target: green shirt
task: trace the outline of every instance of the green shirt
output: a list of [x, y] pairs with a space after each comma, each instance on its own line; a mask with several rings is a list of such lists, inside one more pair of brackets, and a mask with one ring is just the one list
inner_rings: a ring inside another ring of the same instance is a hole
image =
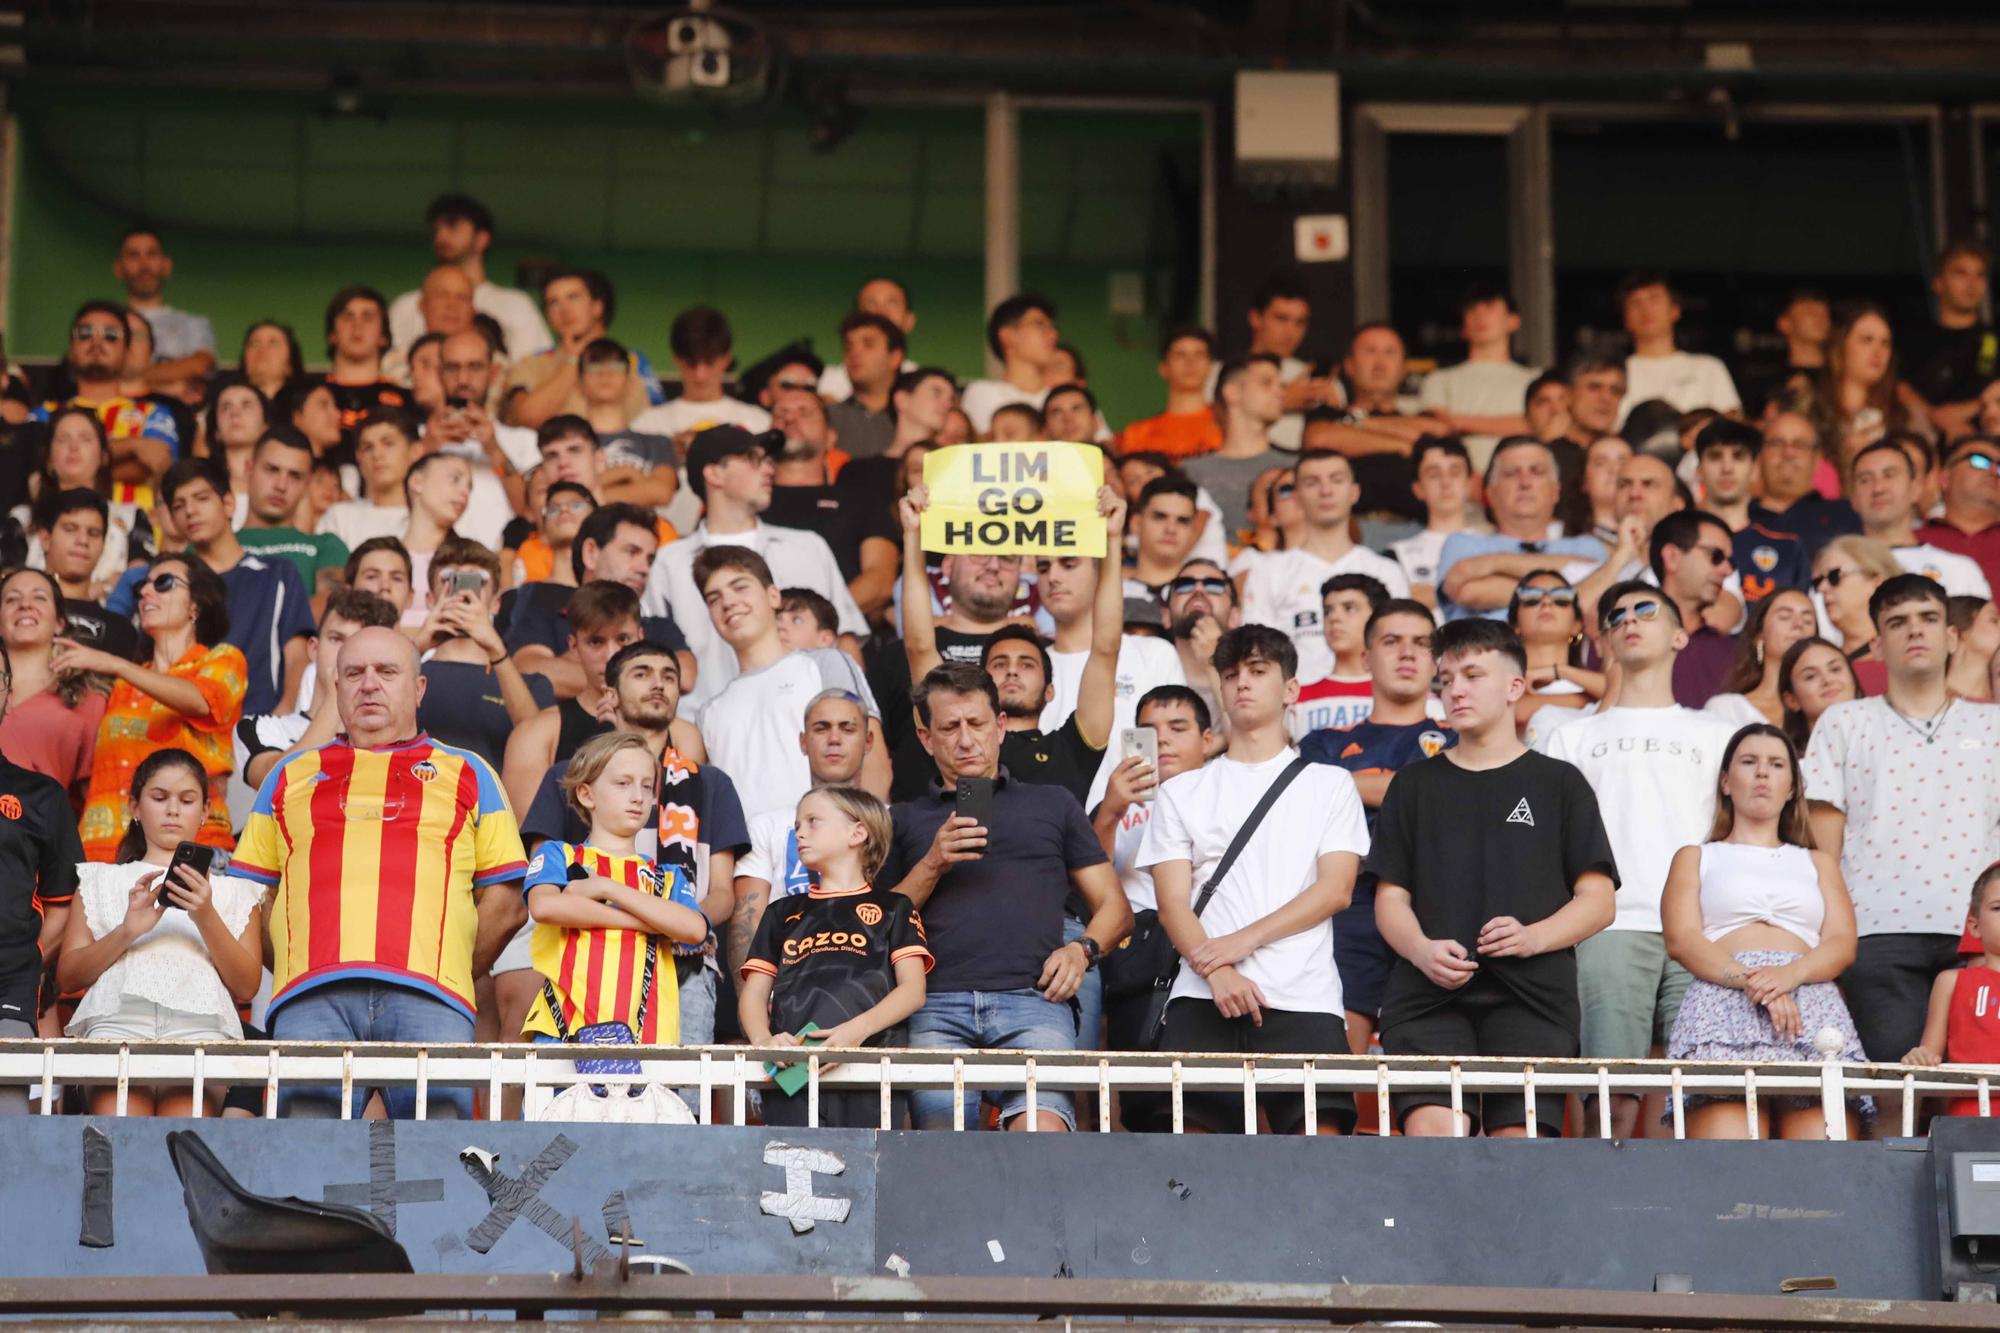
[[349, 554], [346, 544], [337, 536], [329, 533], [306, 534], [292, 527], [266, 528], [243, 527], [236, 533], [238, 540], [246, 549], [267, 555], [281, 556], [291, 562], [298, 571], [309, 595], [317, 592], [319, 571], [325, 569], [344, 570]]

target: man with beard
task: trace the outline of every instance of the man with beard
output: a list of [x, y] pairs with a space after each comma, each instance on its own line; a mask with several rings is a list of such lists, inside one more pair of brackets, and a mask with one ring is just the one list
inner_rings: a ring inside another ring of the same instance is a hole
[[173, 414], [162, 403], [137, 401], [121, 393], [129, 341], [129, 329], [124, 309], [109, 301], [85, 302], [72, 318], [66, 364], [75, 392], [67, 401], [49, 401], [32, 415], [45, 422], [65, 406], [90, 410], [101, 422], [110, 445], [114, 481], [150, 485], [171, 465], [182, 444]]
[[830, 484], [826, 459], [836, 440], [825, 404], [814, 392], [785, 391], [775, 399], [772, 409], [773, 427], [784, 435], [784, 447], [775, 464], [768, 520], [779, 525], [818, 532], [830, 547], [851, 595], [870, 621], [882, 619], [891, 601], [897, 568], [898, 536], [886, 503], [850, 487]]

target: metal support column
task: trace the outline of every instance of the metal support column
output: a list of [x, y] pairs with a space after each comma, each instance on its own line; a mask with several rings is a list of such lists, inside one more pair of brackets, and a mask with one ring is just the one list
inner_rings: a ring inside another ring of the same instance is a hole
[[[984, 231], [985, 297], [987, 310], [1020, 289], [1020, 173], [1018, 108], [1013, 97], [1005, 92], [988, 95], [985, 104], [985, 227]], [[987, 357], [987, 374], [997, 377], [1003, 368], [989, 350]]]
[[1557, 362], [1551, 164], [1548, 115], [1542, 107], [1533, 107], [1507, 137], [1507, 159], [1509, 230], [1509, 284], [1521, 317], [1519, 354], [1531, 366], [1550, 366]]

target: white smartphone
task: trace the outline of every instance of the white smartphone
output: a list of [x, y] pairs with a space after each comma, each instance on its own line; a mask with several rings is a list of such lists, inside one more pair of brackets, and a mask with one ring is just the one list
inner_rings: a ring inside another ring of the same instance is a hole
[[1158, 765], [1158, 740], [1156, 728], [1148, 726], [1138, 726], [1124, 729], [1121, 740], [1121, 758], [1141, 757], [1157, 771]]

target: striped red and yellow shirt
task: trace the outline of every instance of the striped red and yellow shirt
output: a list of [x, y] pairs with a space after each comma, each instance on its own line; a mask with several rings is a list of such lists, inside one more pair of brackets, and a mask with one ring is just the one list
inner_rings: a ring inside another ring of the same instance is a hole
[[356, 749], [343, 738], [295, 757], [266, 776], [231, 864], [231, 872], [277, 889], [269, 920], [275, 976], [272, 1013], [296, 995], [331, 981], [369, 979], [410, 987], [446, 1002], [470, 1017], [474, 1014], [472, 959], [477, 924], [474, 890], [523, 877], [526, 859], [515, 820], [493, 769], [475, 754], [419, 736], [381, 748]]
[[[562, 1007], [562, 1027], [570, 1034], [597, 1023], [620, 1022], [643, 1044], [677, 1044], [680, 1038], [674, 940], [658, 935], [652, 987], [642, 1027], [639, 1018], [647, 939], [646, 932], [618, 929], [578, 928], [536, 923], [531, 940], [531, 957], [536, 971], [549, 981]], [[566, 885], [571, 867], [699, 910], [685, 876], [675, 866], [658, 866], [648, 857], [608, 853], [592, 846], [550, 840], [541, 844], [525, 878], [524, 890], [543, 884]], [[562, 1036], [549, 1005], [549, 987], [543, 988], [523, 1024], [523, 1035]]]

